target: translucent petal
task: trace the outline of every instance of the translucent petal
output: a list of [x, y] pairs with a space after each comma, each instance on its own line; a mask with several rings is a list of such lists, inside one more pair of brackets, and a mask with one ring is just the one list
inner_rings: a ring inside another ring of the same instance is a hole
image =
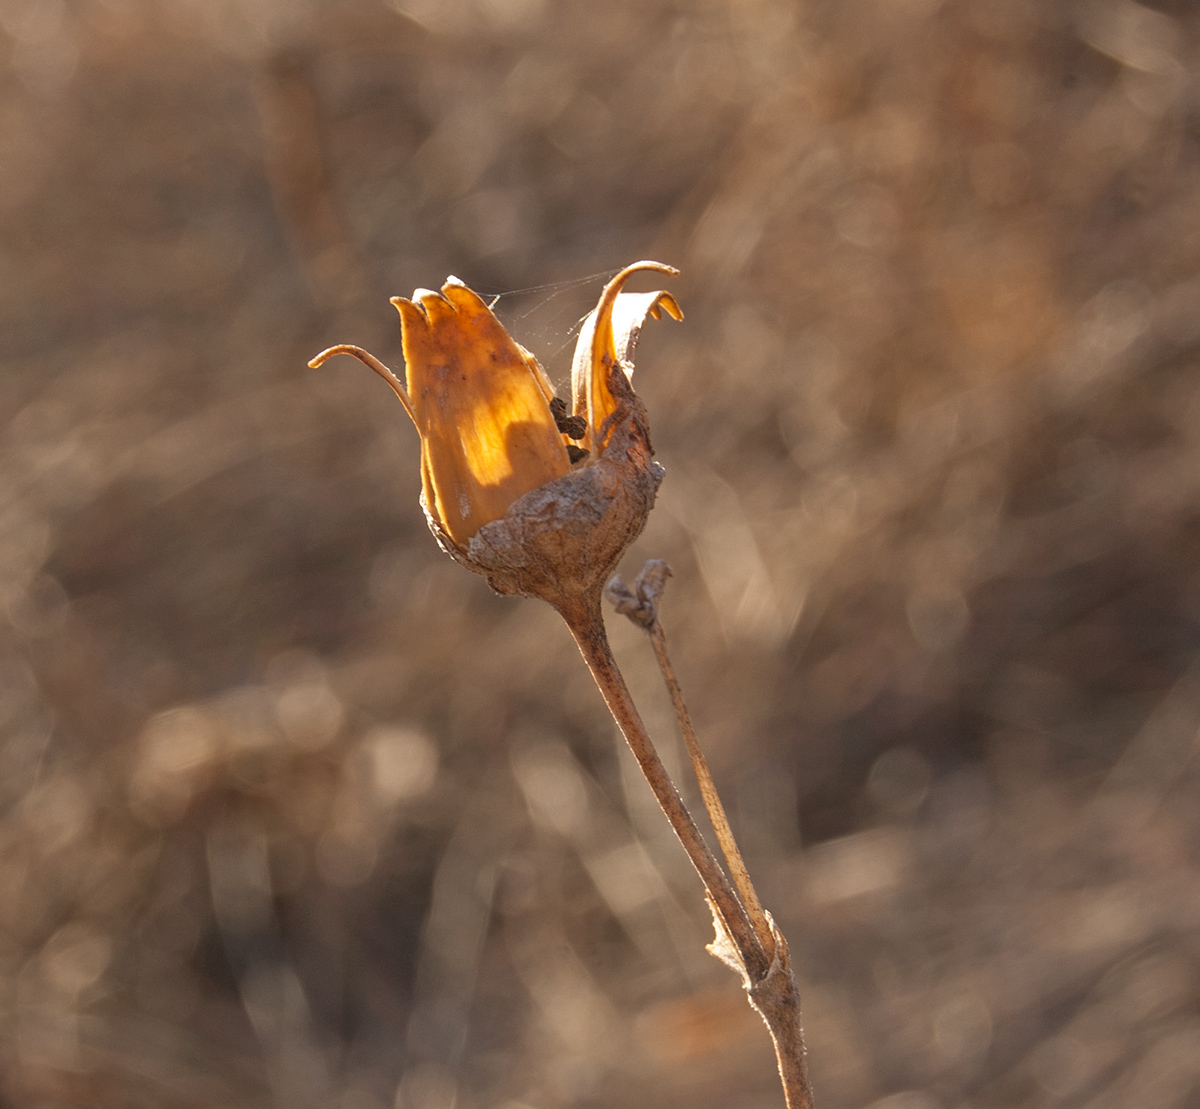
[[544, 393], [544, 384], [523, 350], [515, 343], [479, 296], [452, 278], [439, 293], [419, 289], [412, 300], [393, 299], [400, 314], [408, 390], [415, 422], [422, 439], [422, 472], [427, 504], [451, 539], [464, 548], [481, 526], [502, 516], [515, 499], [568, 472], [569, 461]]
[[664, 312], [677, 320], [682, 320], [683, 314], [673, 294], [662, 290], [649, 293], [622, 293], [621, 289], [630, 276], [644, 269], [674, 275], [678, 270], [656, 262], [638, 262], [621, 271], [606, 287], [595, 310], [585, 320], [577, 343], [572, 370], [572, 393], [574, 413], [586, 417], [588, 426], [587, 436], [582, 445], [597, 455], [605, 448], [611, 429], [604, 424], [616, 409], [617, 403], [609, 386], [609, 372], [618, 366], [629, 379], [633, 371], [633, 359], [639, 333], [648, 315], [658, 320]]

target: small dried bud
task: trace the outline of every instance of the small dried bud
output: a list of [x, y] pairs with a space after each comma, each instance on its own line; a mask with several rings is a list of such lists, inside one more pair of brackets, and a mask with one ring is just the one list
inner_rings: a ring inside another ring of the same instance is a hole
[[647, 631], [652, 631], [658, 621], [657, 601], [665, 589], [666, 581], [672, 572], [668, 563], [660, 558], [646, 561], [631, 590], [618, 575], [611, 577], [605, 586], [604, 595], [618, 614], [625, 616], [637, 625]]

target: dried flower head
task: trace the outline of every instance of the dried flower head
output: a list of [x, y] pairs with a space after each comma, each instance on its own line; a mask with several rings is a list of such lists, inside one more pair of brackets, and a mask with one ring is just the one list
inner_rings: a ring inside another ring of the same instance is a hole
[[439, 292], [418, 289], [411, 299], [393, 298], [401, 318], [406, 384], [376, 358], [356, 346], [332, 346], [310, 362], [314, 368], [335, 353], [353, 354], [386, 379], [401, 400], [421, 436], [422, 504], [430, 527], [442, 547], [459, 562], [486, 577], [497, 592], [543, 597], [562, 612], [597, 594], [623, 553], [643, 528], [663, 473], [654, 461], [644, 408], [631, 387], [633, 353], [646, 317], [683, 319], [679, 305], [669, 292], [623, 293], [628, 277], [644, 269], [675, 275], [676, 269], [654, 262], [638, 262], [622, 270], [608, 285], [582, 327], [572, 366], [572, 411], [570, 416], [535, 357], [514, 341], [480, 297], [451, 276]]
[[[330, 347], [309, 364], [315, 367], [337, 352], [355, 355], [386, 379], [403, 403], [421, 437], [422, 506], [438, 543], [461, 564], [485, 576], [497, 592], [542, 597], [561, 613], [655, 796], [705, 884], [718, 936], [710, 950], [742, 974], [751, 1002], [771, 1031], [788, 1109], [812, 1109], [796, 988], [785, 941], [759, 903], [699, 747], [668, 659], [656, 606], [670, 569], [661, 559], [648, 562], [631, 589], [609, 574], [644, 526], [663, 475], [652, 451], [644, 407], [632, 389], [633, 354], [646, 317], [683, 319], [678, 304], [669, 292], [623, 293], [628, 277], [644, 269], [675, 275], [678, 271], [657, 262], [639, 262], [621, 271], [605, 288], [596, 307], [584, 321], [572, 365], [571, 414], [532, 355], [513, 340], [480, 297], [452, 276], [439, 292], [417, 289], [412, 299], [392, 298], [401, 316], [406, 383], [367, 351], [351, 346]], [[733, 878], [732, 882], [708, 847], [652, 743], [608, 644], [600, 601], [607, 580], [610, 600], [651, 635], [708, 811]]]

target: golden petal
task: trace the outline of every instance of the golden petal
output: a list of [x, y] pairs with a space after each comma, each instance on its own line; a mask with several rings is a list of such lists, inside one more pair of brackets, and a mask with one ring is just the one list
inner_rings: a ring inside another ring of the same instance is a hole
[[420, 308], [427, 319], [430, 327], [435, 328], [453, 318], [454, 308], [439, 292], [423, 289], [419, 289], [414, 292], [413, 300]]
[[556, 392], [545, 371], [534, 355], [517, 342], [516, 347], [521, 353], [539, 385], [547, 404], [554, 400]]
[[428, 507], [454, 542], [464, 547], [481, 526], [503, 516], [514, 500], [569, 471], [567, 454], [544, 393], [544, 384], [522, 351], [476, 293], [451, 278], [439, 293], [418, 289], [412, 301], [394, 297], [401, 319], [409, 398], [423, 446], [423, 477]]
[[662, 290], [650, 293], [625, 293], [621, 291], [627, 280], [635, 273], [648, 270], [675, 276], [679, 270], [658, 262], [642, 261], [625, 268], [604, 288], [597, 306], [584, 322], [576, 348], [572, 370], [572, 396], [575, 415], [585, 415], [588, 425], [587, 437], [582, 444], [596, 456], [604, 450], [611, 429], [605, 430], [605, 422], [616, 409], [617, 403], [609, 386], [608, 375], [617, 366], [630, 378], [633, 371], [633, 356], [640, 331], [648, 314], [658, 320], [664, 311], [677, 320], [682, 320], [683, 314], [673, 294]]

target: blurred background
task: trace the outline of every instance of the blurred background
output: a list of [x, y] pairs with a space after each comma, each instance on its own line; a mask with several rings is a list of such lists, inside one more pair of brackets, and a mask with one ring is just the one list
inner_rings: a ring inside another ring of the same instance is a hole
[[[623, 749], [566, 631], [544, 604], [500, 597], [438, 552], [420, 514], [417, 436], [384, 383], [347, 359], [310, 372], [305, 361], [332, 342], [357, 342], [399, 368], [399, 323], [386, 298], [459, 275], [563, 382], [578, 321], [615, 268], [644, 256], [675, 264], [686, 320], [648, 326], [635, 375], [668, 478], [625, 573], [658, 556], [675, 567], [663, 616], [692, 712], [766, 903], [791, 939], [820, 1107], [1200, 1107], [1200, 374], [1200, 12], [1187, 0], [607, 0], [0, 0], [0, 617], [0, 1104], [7, 1107], [490, 1109], [643, 1106], [750, 1109], [782, 1106], [767, 1036], [729, 972], [703, 951], [711, 932], [699, 885]], [[680, 766], [673, 722], [641, 633], [612, 620], [615, 647], [668, 762]]]

